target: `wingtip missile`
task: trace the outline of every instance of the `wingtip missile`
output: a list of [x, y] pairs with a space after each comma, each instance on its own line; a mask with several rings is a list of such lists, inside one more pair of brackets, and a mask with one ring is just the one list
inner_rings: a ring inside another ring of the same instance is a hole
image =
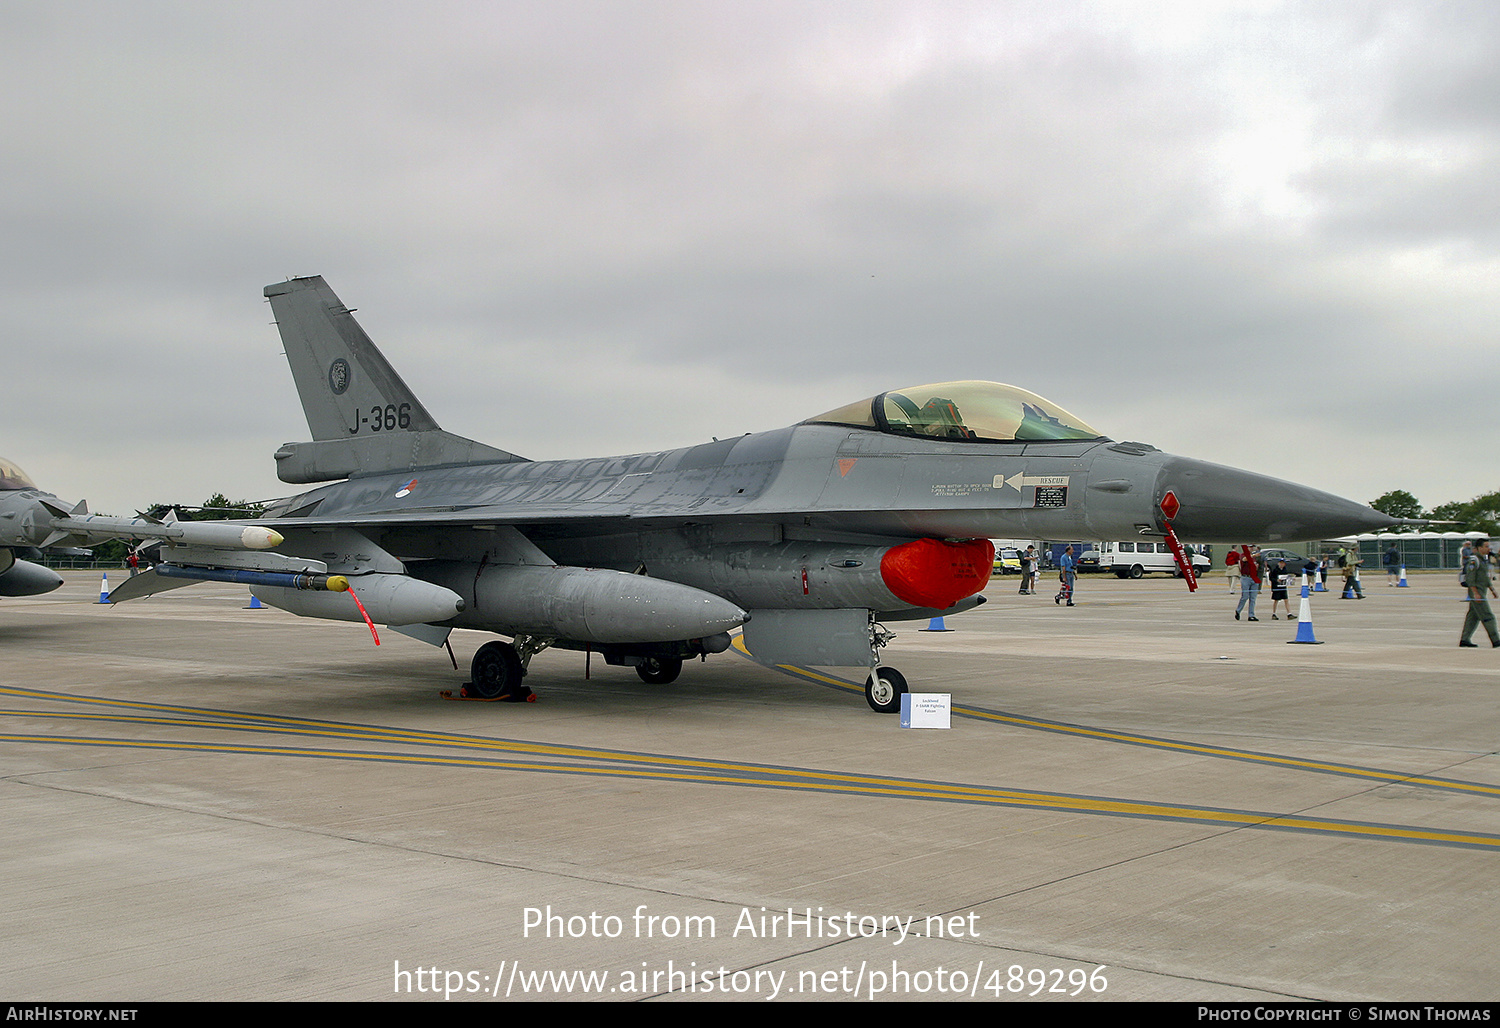
[[44, 502], [42, 506], [50, 516], [44, 525], [51, 532], [41, 544], [45, 546], [69, 537], [160, 539], [179, 545], [229, 550], [265, 550], [277, 547], [285, 540], [275, 529], [234, 521], [182, 521], [172, 517], [160, 522], [146, 517], [126, 518], [86, 513], [86, 503], [81, 503], [65, 514], [54, 504]]
[[272, 529], [256, 526], [248, 526], [242, 530], [240, 537], [245, 548], [258, 550], [278, 547], [284, 540], [284, 536]]

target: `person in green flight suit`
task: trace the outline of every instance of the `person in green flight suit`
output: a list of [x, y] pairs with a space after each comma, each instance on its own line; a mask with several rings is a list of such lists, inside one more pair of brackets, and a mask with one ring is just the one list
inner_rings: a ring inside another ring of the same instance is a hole
[[1497, 633], [1496, 621], [1485, 594], [1495, 597], [1496, 591], [1490, 580], [1490, 541], [1486, 539], [1477, 542], [1466, 570], [1466, 593], [1468, 610], [1466, 615], [1459, 645], [1463, 647], [1474, 647], [1471, 637], [1478, 626], [1483, 624], [1493, 647], [1500, 647], [1500, 633]]

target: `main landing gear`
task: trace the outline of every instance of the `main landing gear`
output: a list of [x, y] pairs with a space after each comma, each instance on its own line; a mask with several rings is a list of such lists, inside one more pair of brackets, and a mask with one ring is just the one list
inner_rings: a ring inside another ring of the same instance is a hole
[[493, 641], [480, 646], [471, 663], [471, 681], [464, 686], [464, 694], [483, 699], [503, 699], [515, 702], [525, 702], [535, 696], [522, 680], [525, 673], [521, 658], [515, 646], [504, 641]]
[[[474, 655], [471, 665], [471, 681], [465, 684], [462, 695], [470, 698], [516, 702], [533, 702], [536, 694], [523, 682], [529, 658], [551, 641], [521, 636], [513, 643], [496, 640], [482, 645]], [[900, 712], [902, 695], [909, 691], [907, 681], [899, 671], [891, 667], [877, 666], [871, 672], [865, 685], [865, 697], [870, 708], [878, 713], [891, 714]], [[680, 676], [684, 661], [681, 657], [643, 656], [634, 665], [637, 675], [643, 682], [654, 685], [665, 685], [673, 682]]]
[[680, 674], [683, 666], [683, 660], [679, 658], [659, 657], [645, 657], [635, 668], [637, 674], [644, 683], [656, 685], [664, 685], [675, 681]]
[[[484, 644], [474, 655], [471, 666], [471, 681], [465, 684], [463, 696], [490, 700], [499, 699], [515, 702], [534, 702], [535, 694], [523, 682], [531, 657], [554, 643], [551, 638], [517, 635], [513, 642], [493, 641]], [[682, 671], [684, 660], [676, 656], [646, 656], [631, 659], [637, 674], [643, 682], [654, 685], [665, 685], [675, 681]], [[611, 659], [607, 650], [606, 658], [611, 663], [625, 663], [625, 659]]]
[[880, 713], [899, 713], [901, 704], [901, 696], [908, 691], [908, 685], [903, 675], [895, 669], [881, 666], [874, 669], [866, 682], [865, 691], [867, 702], [872, 709]]

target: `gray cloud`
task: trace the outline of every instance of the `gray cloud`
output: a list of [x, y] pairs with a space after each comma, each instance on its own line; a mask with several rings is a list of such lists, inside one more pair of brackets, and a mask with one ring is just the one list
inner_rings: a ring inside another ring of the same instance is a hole
[[[269, 452], [305, 431], [259, 287], [291, 274], [325, 274], [446, 427], [537, 457], [642, 449], [778, 426], [893, 385], [965, 377], [1007, 379], [1050, 396], [1110, 432], [1316, 482], [1363, 499], [1402, 486], [1435, 503], [1494, 487], [1460, 460], [1467, 424], [1451, 412], [1466, 373], [1493, 378], [1496, 238], [1496, 17], [1489, 5], [736, 3], [594, 3], [6, 5], [0, 81], [8, 157], [0, 163], [6, 452], [50, 488], [127, 507], [161, 497], [277, 493]], [[1271, 382], [1309, 382], [1311, 410]]]

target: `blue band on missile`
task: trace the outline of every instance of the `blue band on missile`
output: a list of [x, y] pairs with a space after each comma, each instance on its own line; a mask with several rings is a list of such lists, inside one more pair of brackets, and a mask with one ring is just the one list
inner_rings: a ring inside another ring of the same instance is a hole
[[327, 590], [330, 575], [261, 571], [226, 568], [211, 568], [163, 564], [156, 566], [155, 571], [161, 577], [221, 582], [251, 586], [261, 586], [287, 588], [302, 590]]

